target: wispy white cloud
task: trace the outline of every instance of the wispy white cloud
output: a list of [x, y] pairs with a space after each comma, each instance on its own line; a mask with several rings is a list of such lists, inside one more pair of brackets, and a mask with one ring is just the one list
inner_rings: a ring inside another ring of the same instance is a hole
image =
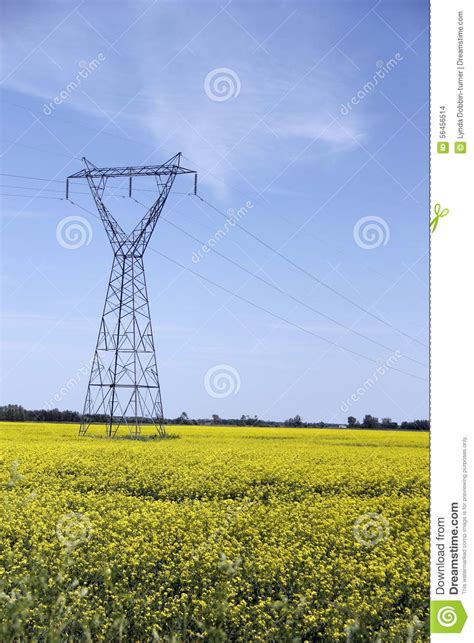
[[[119, 15], [114, 20], [115, 38], [108, 33], [105, 38], [86, 23], [72, 2], [60, 6], [54, 5], [47, 17], [33, 5], [28, 10], [33, 14], [25, 22], [25, 32], [20, 42], [11, 29], [7, 30], [4, 46], [6, 54], [6, 87], [48, 103], [71, 83], [84, 64], [103, 52], [105, 60], [76, 91], [70, 93], [50, 119], [64, 118], [64, 111], [70, 109], [103, 123], [124, 105], [125, 101], [136, 95], [117, 120], [117, 125], [154, 144], [166, 155], [181, 151], [195, 162], [203, 180], [222, 196], [226, 195], [225, 185], [237, 178], [251, 190], [259, 188], [252, 177], [254, 167], [267, 175], [260, 181], [263, 186], [287, 166], [289, 158], [303, 163], [312, 155], [311, 142], [316, 141], [332, 153], [346, 152], [364, 132], [363, 122], [345, 122], [345, 131], [330, 119], [327, 111], [340, 102], [337, 97], [344, 79], [315, 67], [282, 64], [277, 55], [242, 47], [240, 38], [249, 39], [224, 13], [210, 11], [209, 26], [201, 19], [198, 5], [191, 5], [188, 10], [195, 14], [196, 28], [189, 30], [189, 15], [186, 21], [188, 29], [180, 42], [174, 43], [167, 31], [161, 29], [159, 43], [156, 38], [156, 28], [164, 24], [174, 6], [157, 4], [140, 24], [139, 33], [124, 35], [112, 50], [107, 45], [125, 31], [127, 23], [121, 24]], [[213, 101], [206, 92], [205, 79], [211, 71], [222, 67], [230, 68], [238, 80], [240, 90], [226, 101]], [[101, 10], [86, 18], [94, 25], [101, 24]], [[236, 38], [229, 49], [227, 34], [230, 28]], [[60, 28], [52, 31], [51, 26], [60, 23]], [[284, 37], [284, 25], [278, 35]], [[268, 158], [274, 159], [270, 168]]]
[[364, 137], [365, 133], [361, 125], [352, 123], [343, 129], [342, 127], [329, 116], [324, 119], [310, 115], [306, 116], [302, 115], [290, 115], [290, 117], [285, 119], [277, 128], [277, 134], [285, 138], [297, 137], [306, 140], [319, 140], [329, 144], [337, 149], [345, 150], [349, 147], [353, 147], [357, 145], [354, 139]]

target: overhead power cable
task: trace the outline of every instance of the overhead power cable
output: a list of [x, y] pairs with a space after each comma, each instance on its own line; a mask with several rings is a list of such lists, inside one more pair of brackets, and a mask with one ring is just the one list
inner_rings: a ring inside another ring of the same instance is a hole
[[[321, 340], [337, 348], [350, 353], [379, 366], [380, 366], [378, 361], [368, 356], [353, 350], [326, 338], [284, 317], [279, 315], [260, 305], [250, 300], [206, 277], [159, 251], [153, 248], [149, 248], [154, 252], [183, 269], [193, 274], [197, 277], [224, 291], [234, 297], [256, 308], [281, 321]], [[395, 367], [389, 366], [390, 369], [419, 380], [426, 381], [426, 378], [414, 374]]]
[[[155, 252], [161, 256], [201, 279], [205, 281], [238, 299], [245, 302], [251, 306], [268, 314], [292, 326], [325, 342], [330, 344], [335, 347], [355, 355], [373, 363], [379, 365], [377, 361], [373, 358], [353, 350], [330, 340], [292, 321], [273, 312], [238, 294], [210, 279], [174, 260], [155, 249], [150, 248]], [[424, 381], [427, 379], [414, 374], [394, 367], [390, 367], [394, 370], [410, 377]], [[238, 263], [239, 268], [250, 274], [273, 288], [275, 285], [252, 273]], [[73, 201], [69, 200], [69, 203], [76, 206], [98, 219], [100, 217], [86, 208]], [[8, 175], [0, 173], [0, 175], [7, 176], [13, 176], [17, 178], [29, 178], [34, 180], [49, 181], [49, 179], [47, 179], [36, 177], [27, 177], [20, 175]], [[39, 195], [33, 198], [47, 199], [55, 201], [64, 201], [65, 199], [60, 197], [44, 196]], [[362, 336], [370, 341], [374, 341], [356, 331], [345, 326], [333, 319], [328, 317], [332, 321], [337, 324], [340, 325], [350, 331]], [[221, 215], [227, 218], [225, 214], [219, 211], [213, 205], [209, 203], [198, 194], [199, 199], [217, 211]], [[0, 196], [27, 197], [30, 195], [16, 194], [0, 194]], [[324, 316], [325, 314], [298, 300], [303, 306], [308, 307], [315, 312]], [[256, 240], [260, 241], [258, 238], [241, 226], [239, 226], [249, 234], [257, 239]], [[405, 356], [403, 356], [424, 366], [427, 366], [421, 362], [418, 362], [412, 358]], [[237, 263], [221, 254], [221, 256], [226, 259], [237, 265]], [[290, 294], [276, 286], [276, 288], [281, 292], [288, 295]], [[374, 317], [391, 326], [389, 323], [376, 316]], [[386, 347], [382, 344], [379, 345], [389, 350], [394, 350]], [[62, 181], [54, 180], [55, 182], [62, 183]], [[367, 311], [370, 315], [375, 316], [369, 311]], [[314, 277], [319, 283], [319, 278]], [[117, 195], [123, 198], [127, 198], [121, 195]], [[267, 246], [271, 249], [274, 250], [271, 246]], [[398, 332], [405, 335], [405, 333], [398, 331]], [[167, 219], [166, 223], [171, 223]], [[414, 339], [408, 335], [407, 335], [410, 339]], [[266, 242], [261, 241], [264, 245]], [[324, 282], [320, 282], [324, 285]], [[353, 304], [352, 300], [350, 300]]]
[[[395, 349], [350, 327], [319, 310], [280, 287], [248, 269], [243, 265], [220, 252], [215, 248], [211, 248], [213, 252], [225, 260], [264, 284], [282, 294], [288, 297], [300, 305], [332, 322], [342, 328], [384, 349], [396, 353]], [[171, 226], [198, 243], [205, 246], [205, 242], [196, 237], [162, 215], [161, 219]], [[404, 358], [424, 367], [428, 367], [425, 363], [404, 354]], [[147, 206], [136, 199], [132, 199], [138, 204], [147, 209]]]
[[[53, 179], [49, 179], [41, 177], [36, 177], [4, 173], [0, 173], [0, 177], [1, 176], [7, 177], [41, 181], [49, 183], [59, 183], [64, 185], [64, 180]], [[153, 189], [139, 188], [134, 187], [134, 191], [145, 192], [157, 192]], [[116, 190], [127, 190], [128, 192], [129, 187], [119, 186], [112, 186], [111, 189]], [[176, 194], [188, 196], [191, 193], [187, 192], [181, 192], [173, 190], [172, 189], [171, 194]], [[35, 189], [31, 187], [19, 186], [11, 186], [23, 189]], [[41, 188], [42, 191], [52, 191], [51, 189]], [[88, 192], [81, 192], [81, 194], [91, 194]], [[57, 191], [63, 193], [65, 191]]]
[[[150, 246], [151, 250], [186, 271], [232, 296], [265, 313], [299, 330], [335, 347], [359, 357], [376, 365], [381, 366], [376, 359], [337, 343], [280, 315], [248, 299], [213, 280], [204, 276], [196, 271], [173, 259]], [[424, 377], [390, 366], [390, 369], [418, 380], [427, 381]], [[100, 220], [100, 216], [70, 200], [68, 202], [79, 207], [90, 214], [95, 218]]]
[[[256, 241], [291, 265], [298, 270], [307, 276], [360, 310], [378, 321], [391, 328], [400, 334], [417, 343], [427, 348], [426, 344], [414, 337], [392, 325], [391, 323], [362, 306], [352, 299], [339, 291], [306, 269], [301, 266], [243, 226], [238, 221], [234, 224]], [[218, 214], [227, 220], [228, 216], [197, 193], [195, 196]]]
[[19, 178], [35, 180], [43, 181], [51, 183], [52, 182], [60, 183], [64, 185], [64, 180], [53, 179], [49, 179], [37, 177], [33, 177], [29, 176], [12, 174], [6, 173], [0, 173], [0, 176], [3, 176], [15, 178]]
[[[427, 349], [426, 344], [415, 337], [403, 331], [373, 312], [358, 303], [301, 266], [243, 226], [238, 221], [234, 224], [256, 241], [307, 276], [360, 310], [401, 335], [422, 346]], [[56, 179], [48, 179], [40, 177], [34, 177], [14, 174], [0, 173], [0, 176], [3, 176], [50, 182], [55, 182], [63, 184], [63, 181]], [[227, 215], [197, 193], [196, 195], [199, 199], [218, 214], [228, 220]], [[14, 197], [15, 196], [24, 197], [27, 195], [4, 194], [0, 196]], [[155, 190], [149, 190], [141, 188], [135, 188], [135, 190], [144, 192], [148, 191], [152, 192]], [[174, 194], [179, 194], [186, 195], [189, 193], [177, 192], [173, 191]], [[112, 189], [129, 189], [121, 186]], [[48, 198], [46, 197], [35, 197], [38, 198]]]
[[[34, 191], [39, 189], [36, 187], [28, 186], [14, 185], [4, 184], [0, 184], [0, 189], [2, 188], [17, 189]], [[48, 188], [41, 188], [41, 192], [47, 192], [64, 194], [64, 190], [59, 190]], [[80, 191], [72, 191], [71, 189], [70, 193], [88, 195], [91, 193]], [[29, 195], [23, 195], [26, 196], [31, 196]]]
[[0, 196], [17, 197], [19, 197], [28, 198], [32, 200], [40, 198], [43, 199], [55, 200], [59, 200], [63, 201], [66, 200], [65, 198], [48, 196], [37, 195], [33, 196], [29, 194], [18, 194], [4, 193], [0, 193]]

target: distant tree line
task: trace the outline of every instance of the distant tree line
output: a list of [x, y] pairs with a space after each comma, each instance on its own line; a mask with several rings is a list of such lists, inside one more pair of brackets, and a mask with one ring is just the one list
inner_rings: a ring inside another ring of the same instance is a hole
[[352, 428], [385, 429], [418, 430], [426, 431], [430, 430], [430, 420], [422, 420], [404, 421], [399, 424], [389, 418], [382, 418], [380, 422], [377, 417], [367, 414], [361, 422], [358, 422], [356, 418], [352, 416], [347, 417], [347, 427]]
[[[389, 418], [383, 418], [379, 421], [377, 417], [367, 414], [360, 423], [354, 416], [347, 417], [347, 424], [341, 424], [327, 423], [323, 421], [317, 422], [304, 422], [299, 414], [282, 422], [259, 419], [257, 416], [243, 415], [239, 418], [222, 418], [215, 413], [209, 418], [191, 419], [184, 410], [178, 418], [166, 418], [164, 423], [182, 425], [201, 425], [273, 427], [313, 428], [340, 427], [375, 429], [410, 430], [428, 431], [430, 427], [430, 420], [422, 420], [404, 421], [399, 424]], [[20, 405], [11, 404], [0, 407], [0, 421], [25, 422], [53, 422], [76, 423], [81, 421], [81, 414], [76, 411], [53, 409], [28, 410]], [[93, 420], [97, 422], [105, 422], [105, 416], [94, 416]], [[143, 422], [149, 421], [144, 418]]]
[[71, 423], [80, 421], [81, 417], [80, 413], [68, 410], [62, 411], [58, 409], [50, 409], [28, 410], [20, 405], [14, 404], [8, 404], [10, 405], [0, 406], [0, 421], [29, 422], [66, 422]]

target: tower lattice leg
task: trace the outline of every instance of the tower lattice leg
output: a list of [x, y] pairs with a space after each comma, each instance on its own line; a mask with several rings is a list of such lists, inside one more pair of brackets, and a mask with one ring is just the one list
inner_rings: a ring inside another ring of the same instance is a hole
[[127, 256], [115, 256], [112, 268], [86, 397], [80, 434], [85, 435], [91, 423], [105, 423], [107, 436], [113, 437], [122, 425], [126, 425], [132, 437], [139, 437], [143, 425], [154, 425], [159, 435], [164, 435], [162, 405], [143, 261], [143, 257]]

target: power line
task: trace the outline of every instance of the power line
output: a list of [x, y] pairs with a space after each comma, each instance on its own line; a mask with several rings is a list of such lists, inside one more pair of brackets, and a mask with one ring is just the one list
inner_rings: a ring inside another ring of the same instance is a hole
[[[64, 181], [56, 179], [49, 179], [41, 177], [36, 177], [21, 175], [2, 173], [0, 173], [0, 176], [8, 177], [13, 178], [18, 178], [30, 180], [34, 180], [41, 181], [49, 183], [55, 182], [64, 185]], [[151, 192], [156, 193], [156, 190], [152, 189], [140, 188], [133, 187], [134, 191], [145, 192]], [[171, 190], [171, 194], [175, 194], [188, 196], [191, 193]], [[110, 189], [117, 190], [127, 190], [128, 192], [129, 187], [119, 186], [114, 186]], [[20, 186], [10, 186], [25, 189], [33, 189], [35, 188]], [[51, 189], [41, 188], [42, 191], [52, 191]], [[89, 195], [89, 192], [81, 192], [81, 194]], [[57, 192], [63, 192], [62, 190]]]
[[[236, 266], [249, 275], [299, 304], [346, 330], [353, 333], [366, 340], [384, 349], [396, 353], [395, 349], [372, 338], [342, 323], [323, 312], [308, 304], [294, 295], [275, 284], [254, 273], [238, 262], [225, 255], [214, 248], [211, 248], [216, 254], [228, 262]], [[196, 237], [162, 215], [161, 217], [165, 222], [201, 245], [205, 245], [205, 242]], [[407, 355], [403, 355], [404, 358], [424, 367], [428, 367], [426, 364]], [[135, 199], [132, 199], [137, 203], [143, 207], [147, 208], [147, 206]]]
[[[369, 315], [378, 321], [391, 328], [402, 335], [426, 348], [428, 347], [423, 342], [394, 326], [390, 323], [369, 310], [365, 308], [349, 297], [339, 291], [289, 258], [278, 250], [250, 231], [238, 222], [234, 224], [263, 246], [278, 256], [311, 279], [345, 300], [363, 312]], [[227, 215], [205, 199], [201, 195], [197, 194], [195, 196], [212, 209], [227, 220]]]
[[[26, 190], [34, 191], [38, 189], [37, 187], [27, 186], [16, 185], [0, 184], [0, 188], [10, 188]], [[41, 188], [41, 191], [64, 194], [64, 190], [57, 190], [49, 188]], [[71, 191], [70, 193], [78, 194], [89, 195], [89, 192]], [[23, 196], [28, 196], [27, 194]]]
[[[221, 178], [216, 174], [208, 170], [206, 170], [195, 161], [183, 154], [183, 158], [188, 160], [195, 166], [199, 169], [200, 167], [203, 173], [204, 171], [206, 176], [210, 176], [212, 177], [227, 187], [227, 183]], [[280, 213], [274, 212], [271, 216], [275, 216], [283, 221], [288, 225], [293, 226], [294, 222], [286, 217]], [[314, 239], [319, 243], [325, 244], [326, 240], [322, 237], [318, 237], [313, 231], [307, 231], [306, 234]], [[237, 188], [233, 188], [233, 191], [237, 192], [242, 195], [246, 198], [248, 198], [248, 193], [246, 193], [242, 190]], [[257, 195], [257, 198], [261, 198], [265, 200], [261, 193], [259, 193], [257, 189], [253, 188]]]
[[[202, 279], [228, 293], [282, 321], [318, 338], [334, 346], [377, 364], [376, 360], [363, 354], [343, 346], [276, 314], [217, 283], [186, 267], [152, 248], [150, 249]], [[220, 256], [269, 286], [290, 297], [307, 308], [327, 318], [338, 325], [388, 350], [393, 351], [393, 349], [378, 342], [341, 323], [293, 296], [286, 291], [256, 275], [224, 255], [216, 251]], [[236, 223], [239, 227], [252, 237], [306, 274], [359, 308], [368, 314], [402, 334], [419, 343], [419, 341], [394, 327], [388, 322], [368, 311], [318, 278], [296, 264], [260, 239], [241, 225]], [[199, 195], [195, 195], [203, 202], [227, 219], [227, 216]], [[50, 181], [43, 178], [4, 174], [0, 173], [0, 176], [10, 176], [18, 178], [28, 178], [33, 180]], [[69, 200], [70, 203], [99, 219], [94, 213], [77, 203]], [[392, 369], [409, 376], [425, 381], [426, 379], [393, 367]], [[164, 220], [200, 243], [202, 242], [166, 219]], [[38, 198], [65, 201], [64, 197], [36, 196]], [[427, 365], [408, 356], [402, 356], [409, 360], [426, 367]], [[29, 197], [29, 195], [13, 194], [0, 194], [0, 196]], [[50, 180], [56, 182], [63, 182], [58, 180]], [[117, 195], [122, 198], [126, 196]], [[140, 205], [145, 206], [137, 201]]]
[[[150, 247], [151, 250], [161, 256], [183, 269], [189, 272], [229, 294], [262, 311], [272, 316], [281, 321], [336, 347], [340, 349], [355, 355], [379, 366], [379, 363], [374, 359], [330, 340], [310, 330], [299, 325], [284, 317], [279, 315], [260, 305], [253, 302], [210, 279], [206, 277], [155, 249]], [[426, 381], [426, 378], [408, 372], [394, 367], [390, 367], [391, 369], [419, 380]]]
[[63, 180], [53, 179], [49, 179], [38, 177], [33, 177], [29, 176], [12, 174], [4, 173], [0, 173], [0, 176], [3, 176], [15, 178], [19, 178], [35, 180], [44, 181], [49, 183], [53, 182], [60, 183], [64, 185], [64, 181]]
[[[282, 316], [281, 316], [233, 291], [209, 278], [205, 277], [196, 271], [173, 259], [150, 246], [149, 246], [152, 251], [178, 266], [184, 270], [207, 282], [223, 291], [257, 309], [262, 311], [275, 318], [281, 321], [323, 341], [335, 347], [352, 354], [379, 366], [379, 363], [373, 358], [344, 346], [322, 336]], [[400, 373], [425, 382], [426, 378], [417, 375], [392, 366], [390, 366], [391, 369]], [[100, 216], [85, 208], [69, 200], [71, 204], [76, 205], [90, 214], [94, 217], [100, 220]]]
[[[319, 281], [319, 283], [345, 299], [365, 313], [396, 331], [401, 335], [406, 337], [427, 349], [427, 345], [416, 338], [402, 331], [382, 318], [361, 306], [343, 294], [337, 291], [329, 285]], [[56, 179], [48, 179], [40, 177], [34, 177], [12, 174], [0, 173], [0, 176], [28, 179], [49, 182], [64, 183], [64, 181]], [[225, 214], [196, 194], [201, 200], [211, 207], [222, 216], [227, 218]], [[212, 172], [204, 170], [207, 174], [212, 176], [225, 185], [225, 182]], [[242, 226], [239, 227], [261, 243], [266, 243], [259, 239]], [[134, 191], [145, 192], [155, 192], [155, 190], [140, 188], [134, 188]], [[175, 191], [173, 190], [170, 194], [185, 195], [193, 196], [191, 193]], [[308, 276], [317, 280], [318, 278], [292, 263], [296, 267], [301, 270]], [[113, 190], [128, 190], [128, 187], [114, 186]], [[319, 242], [324, 242], [324, 240], [316, 236], [310, 232], [310, 235]], [[277, 215], [288, 224], [292, 223], [281, 215]], [[181, 155], [196, 165], [195, 161], [184, 155]], [[278, 255], [288, 261], [291, 261], [281, 253]], [[52, 191], [42, 187], [41, 192], [46, 191]], [[24, 196], [22, 195], [17, 195], [7, 194], [6, 196]], [[265, 247], [269, 248], [268, 243]], [[273, 249], [271, 250], [279, 252]]]
[[59, 200], [64, 201], [67, 199], [59, 197], [45, 196], [37, 195], [33, 196], [28, 194], [18, 194], [4, 193], [0, 193], [0, 196], [14, 197], [18, 197], [29, 198], [32, 200], [40, 198], [42, 199]]

